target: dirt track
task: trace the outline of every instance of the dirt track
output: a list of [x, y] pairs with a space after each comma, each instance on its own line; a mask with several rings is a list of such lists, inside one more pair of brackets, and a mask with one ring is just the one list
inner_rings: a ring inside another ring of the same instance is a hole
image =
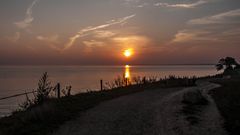
[[[201, 122], [199, 126], [191, 127], [191, 125], [187, 125], [183, 117], [178, 115], [180, 114], [178, 113], [182, 106], [180, 101], [183, 93], [192, 89], [190, 88], [172, 88], [168, 89], [164, 89], [150, 90], [130, 95], [125, 96], [112, 100], [104, 102], [99, 105], [80, 114], [78, 118], [74, 120], [68, 122], [61, 126], [59, 130], [54, 133], [54, 135], [142, 135], [167, 135], [190, 134], [214, 134], [218, 135], [225, 134], [225, 133], [221, 128], [218, 111], [213, 112], [210, 116], [216, 115], [216, 118], [214, 118], [208, 123], [211, 129], [204, 127], [205, 125], [201, 126], [201, 123], [206, 123], [207, 120], [205, 115], [209, 113], [207, 108], [203, 113], [203, 122]], [[210, 84], [204, 84], [204, 87], [201, 82], [199, 87], [200, 87], [204, 90], [204, 88], [209, 88], [205, 90], [209, 90], [215, 87]], [[209, 109], [216, 110], [214, 104], [211, 108], [211, 103]]]

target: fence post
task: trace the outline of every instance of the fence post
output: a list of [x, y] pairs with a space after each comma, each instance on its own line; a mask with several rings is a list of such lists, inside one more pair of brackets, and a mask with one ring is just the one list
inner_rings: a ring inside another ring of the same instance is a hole
[[143, 84], [146, 84], [146, 77], [143, 77]]
[[60, 83], [57, 83], [57, 98], [60, 98]]
[[67, 96], [71, 96], [71, 88], [73, 87], [69, 86], [67, 90], [69, 90], [67, 92]]
[[100, 82], [101, 92], [103, 89], [103, 80], [101, 78]]
[[128, 78], [125, 78], [126, 86], [128, 86]]

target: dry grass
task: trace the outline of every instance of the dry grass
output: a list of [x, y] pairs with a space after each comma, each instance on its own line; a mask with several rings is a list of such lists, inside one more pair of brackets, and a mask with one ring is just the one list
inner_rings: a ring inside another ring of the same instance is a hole
[[219, 110], [220, 110], [221, 114], [225, 119], [225, 128], [229, 131], [230, 135], [239, 135], [240, 133], [240, 97], [240, 79], [238, 78], [235, 78], [231, 79], [220, 79], [213, 82], [218, 83], [222, 85], [222, 87], [216, 89], [211, 92], [211, 94], [215, 101]]

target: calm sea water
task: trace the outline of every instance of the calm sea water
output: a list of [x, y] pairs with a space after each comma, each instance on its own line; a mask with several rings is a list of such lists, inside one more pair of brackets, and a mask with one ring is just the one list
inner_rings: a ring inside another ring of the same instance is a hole
[[[39, 79], [44, 72], [48, 72], [51, 80], [53, 84], [59, 83], [63, 86], [71, 85], [73, 94], [81, 92], [85, 92], [87, 89], [96, 90], [100, 89], [100, 78], [105, 82], [107, 81], [111, 81], [118, 76], [123, 76], [126, 71], [126, 66], [0, 66], [0, 98], [20, 93], [31, 91], [36, 88]], [[166, 76], [172, 75], [179, 76], [199, 76], [213, 75], [217, 73], [214, 66], [208, 65], [196, 65], [192, 66], [188, 65], [183, 65], [181, 66], [130, 66], [128, 70], [130, 76], [156, 76], [164, 78]], [[21, 103], [25, 100], [25, 96], [20, 96], [20, 97], [3, 100], [0, 100], [0, 116], [7, 115], [14, 110], [18, 108], [19, 103]]]

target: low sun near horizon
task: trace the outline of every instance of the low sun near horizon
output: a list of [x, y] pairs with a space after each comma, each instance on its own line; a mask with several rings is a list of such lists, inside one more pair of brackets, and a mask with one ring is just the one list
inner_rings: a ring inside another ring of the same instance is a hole
[[127, 58], [131, 57], [133, 54], [133, 49], [129, 48], [125, 50], [124, 49], [123, 55]]

